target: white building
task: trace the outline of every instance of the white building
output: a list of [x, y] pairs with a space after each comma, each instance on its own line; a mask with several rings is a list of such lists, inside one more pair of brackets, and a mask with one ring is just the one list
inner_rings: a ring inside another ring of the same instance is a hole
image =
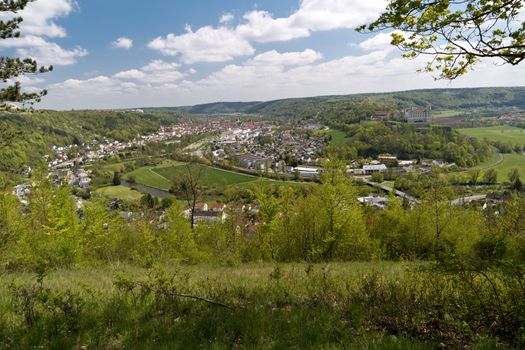
[[375, 164], [373, 165], [364, 165], [363, 168], [365, 175], [370, 175], [374, 173], [379, 173], [387, 171], [387, 169], [386, 165], [382, 164]]

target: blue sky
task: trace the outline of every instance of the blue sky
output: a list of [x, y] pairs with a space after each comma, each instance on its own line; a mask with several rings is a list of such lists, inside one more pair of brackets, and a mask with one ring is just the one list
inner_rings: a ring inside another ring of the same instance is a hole
[[147, 107], [152, 106], [174, 106], [219, 101], [243, 101], [334, 94], [393, 91], [418, 88], [525, 85], [525, 67], [496, 66], [493, 62], [484, 62], [471, 74], [452, 83], [434, 80], [431, 75], [415, 73], [425, 62], [400, 59], [400, 52], [390, 46], [388, 34], [368, 35], [356, 33], [354, 28], [375, 19], [385, 5], [385, 0], [268, 0], [256, 2], [248, 0], [199, 0], [185, 1], [163, 0], [36, 0], [21, 15], [25, 18], [20, 39], [0, 41], [2, 53], [33, 57], [43, 64], [54, 64], [53, 73], [20, 79], [28, 90], [46, 88], [50, 93], [38, 107], [59, 109]]

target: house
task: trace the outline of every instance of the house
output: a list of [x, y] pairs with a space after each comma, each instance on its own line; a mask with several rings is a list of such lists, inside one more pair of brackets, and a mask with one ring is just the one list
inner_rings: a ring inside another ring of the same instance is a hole
[[227, 214], [223, 211], [224, 212], [206, 211], [195, 211], [194, 216], [194, 221], [195, 223], [204, 222], [223, 222], [227, 219]]
[[390, 113], [387, 111], [377, 111], [371, 116], [370, 116], [369, 120], [374, 121], [383, 121], [388, 118], [388, 117]]
[[379, 173], [387, 171], [387, 169], [386, 165], [382, 164], [374, 164], [372, 165], [364, 165], [363, 168], [365, 175], [370, 175], [375, 173]]
[[196, 203], [195, 206], [195, 211], [208, 211], [209, 209], [208, 204], [206, 203]]
[[410, 167], [417, 164], [417, 160], [399, 160], [398, 163], [399, 166], [404, 167]]
[[250, 169], [256, 169], [265, 170], [267, 166], [270, 166], [272, 160], [269, 158], [262, 158], [258, 156], [248, 153], [240, 155], [236, 157], [240, 165], [245, 168]]
[[213, 212], [224, 212], [226, 208], [226, 205], [222, 203], [216, 203], [212, 205], [210, 209]]

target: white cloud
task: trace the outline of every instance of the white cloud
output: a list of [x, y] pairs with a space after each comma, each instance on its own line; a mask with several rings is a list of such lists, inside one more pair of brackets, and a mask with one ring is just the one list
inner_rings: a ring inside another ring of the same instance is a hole
[[391, 45], [392, 39], [392, 34], [395, 33], [402, 34], [402, 31], [392, 31], [394, 32], [383, 33], [379, 33], [358, 44], [357, 47], [364, 50], [369, 51], [378, 50], [393, 49], [395, 48]]
[[386, 7], [388, 1], [382, 0], [302, 0], [299, 10], [293, 14], [290, 18], [294, 26], [307, 28], [312, 31], [324, 31], [338, 29], [351, 29], [364, 24], [376, 18]]
[[24, 20], [21, 24], [20, 28], [22, 33], [28, 35], [35, 35], [51, 37], [66, 37], [66, 30], [54, 22], [54, 19], [68, 16], [74, 9], [76, 5], [76, 2], [72, 0], [39, 0], [34, 2], [30, 2], [25, 9], [14, 15], [3, 15], [2, 18], [17, 16], [15, 17], [21, 16]]
[[219, 23], [223, 24], [228, 23], [234, 20], [235, 18], [235, 16], [233, 14], [229, 13], [224, 13], [220, 18]]
[[41, 37], [32, 35], [30, 36], [24, 36], [20, 38], [5, 39], [0, 41], [0, 48], [15, 48], [17, 55], [24, 57], [29, 57], [37, 60], [40, 65], [54, 65], [61, 66], [75, 64], [78, 58], [86, 56], [89, 53], [83, 49], [78, 47], [70, 50], [62, 48], [62, 47], [55, 43], [49, 42]]
[[265, 11], [253, 11], [245, 15], [244, 18], [247, 22], [238, 26], [235, 31], [242, 37], [258, 42], [285, 41], [298, 38], [308, 37], [310, 34], [309, 28], [298, 26], [294, 26], [290, 18], [282, 18], [274, 19], [270, 13]]
[[252, 55], [255, 51], [248, 41], [240, 37], [233, 31], [225, 27], [214, 28], [210, 26], [205, 26], [194, 32], [190, 27], [186, 27], [186, 33], [178, 36], [174, 34], [169, 34], [165, 37], [158, 37], [149, 43], [149, 48], [159, 51], [165, 55], [172, 56], [180, 55], [183, 62], [189, 64], [197, 62], [222, 62], [230, 60], [236, 57]]
[[150, 72], [161, 71], [174, 70], [178, 69], [181, 65], [179, 63], [173, 62], [172, 63], [161, 60], [154, 60], [142, 68], [143, 71]]
[[150, 85], [153, 84], [158, 84], [173, 83], [181, 80], [191, 74], [195, 74], [195, 70], [191, 70], [187, 73], [178, 71], [180, 65], [176, 63], [171, 63], [160, 60], [154, 60], [147, 65], [139, 69], [134, 69], [117, 73], [112, 77], [114, 78], [124, 80], [133, 80]]
[[[525, 85], [525, 66], [495, 66], [489, 63], [482, 63], [476, 71], [451, 83], [444, 81], [435, 82], [430, 74], [416, 74], [416, 69], [424, 64], [425, 57], [415, 60], [407, 60], [400, 58], [399, 53], [387, 49], [370, 51], [364, 54], [347, 56], [319, 63], [320, 54], [312, 50], [297, 52], [280, 53], [273, 51], [265, 52], [242, 64], [230, 64], [202, 79], [188, 80], [192, 70], [180, 73], [178, 64], [161, 61], [153, 62], [139, 69], [118, 73], [111, 77], [100, 77], [84, 80], [72, 80], [50, 86], [50, 95], [45, 99], [43, 107], [47, 105], [60, 108], [78, 108], [93, 107], [102, 108], [185, 105], [218, 101], [235, 101], [266, 100], [293, 97], [392, 91], [423, 88], [487, 86], [512, 86]], [[155, 79], [169, 73], [173, 74], [174, 79]]]
[[129, 38], [125, 37], [121, 37], [119, 38], [111, 43], [111, 44], [114, 48], [118, 48], [128, 50], [132, 48], [133, 46], [133, 40]]
[[[262, 43], [284, 41], [300, 38], [310, 37], [312, 32], [348, 28], [354, 28], [376, 18], [386, 6], [386, 0], [354, 0], [350, 2], [346, 0], [301, 0], [298, 10], [287, 17], [275, 18], [270, 12], [257, 10], [246, 13], [243, 17], [244, 22], [234, 28], [205, 26], [194, 32], [187, 26], [185, 34], [177, 35], [172, 33], [164, 37], [158, 37], [149, 43], [149, 47], [166, 55], [175, 56], [180, 54], [184, 63], [207, 62], [225, 62], [234, 58], [254, 54], [254, 49], [249, 42], [258, 42]], [[221, 17], [220, 23], [227, 23], [234, 19], [231, 14], [226, 14]]]
[[275, 50], [273, 50], [260, 54], [256, 56], [252, 59], [247, 62], [248, 65], [279, 65], [290, 66], [307, 65], [315, 62], [323, 58], [322, 54], [311, 49], [307, 49], [302, 52], [294, 52], [280, 53]]
[[25, 9], [15, 14], [9, 14], [1, 13], [0, 19], [6, 19], [19, 16], [23, 18], [20, 28], [22, 35], [20, 38], [11, 38], [0, 41], [0, 48], [14, 48], [17, 55], [36, 59], [40, 65], [70, 65], [76, 63], [78, 58], [85, 56], [89, 53], [86, 50], [79, 47], [68, 49], [63, 48], [56, 43], [48, 41], [45, 37], [50, 38], [61, 38], [67, 35], [65, 28], [55, 23], [55, 19], [68, 16], [77, 6], [76, 1], [72, 0], [37, 0], [39, 1], [30, 2]]

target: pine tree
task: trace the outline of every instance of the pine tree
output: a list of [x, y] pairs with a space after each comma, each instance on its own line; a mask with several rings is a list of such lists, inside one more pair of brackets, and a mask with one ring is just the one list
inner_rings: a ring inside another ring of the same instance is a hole
[[[8, 85], [0, 90], [0, 103], [7, 102], [19, 102], [32, 104], [41, 100], [41, 98], [47, 94], [46, 90], [38, 92], [24, 92], [20, 83], [12, 80], [24, 75], [44, 73], [52, 70], [52, 67], [40, 67], [35, 60], [30, 58], [16, 58], [4, 56], [0, 56], [0, 78], [2, 82]], [[0, 20], [0, 39], [12, 39], [19, 38], [21, 34], [18, 28], [23, 20], [23, 17], [14, 17], [10, 19]], [[10, 18], [10, 14], [16, 14], [25, 8], [28, 4], [35, 0], [0, 0], [0, 12], [3, 18]]]

